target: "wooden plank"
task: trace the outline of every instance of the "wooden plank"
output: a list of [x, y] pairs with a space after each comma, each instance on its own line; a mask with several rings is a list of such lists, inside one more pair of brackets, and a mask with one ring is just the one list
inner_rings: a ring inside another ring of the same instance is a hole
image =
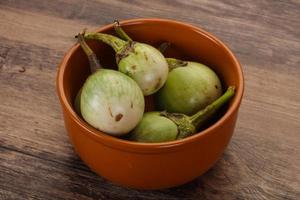
[[[294, 72], [300, 61], [298, 56], [300, 43], [299, 38], [285, 37], [284, 33], [278, 34], [277, 33], [270, 35], [269, 32], [270, 28], [265, 28], [263, 24], [253, 25], [250, 19], [247, 23], [236, 20], [223, 21], [223, 18], [211, 19], [207, 18], [206, 24], [213, 20], [214, 20], [215, 27], [219, 27], [221, 29], [211, 31], [222, 39], [227, 42], [240, 59], [243, 65], [249, 64], [254, 65], [263, 65], [266, 67], [278, 70], [289, 70], [294, 67]], [[91, 30], [103, 23], [99, 23], [96, 25], [83, 24], [79, 22], [70, 20], [64, 20], [55, 17], [39, 15], [38, 13], [33, 13], [4, 7], [0, 12], [4, 17], [0, 19], [0, 23], [4, 26], [0, 31], [0, 34], [5, 38], [30, 43], [34, 43], [41, 46], [58, 50], [66, 51], [74, 42], [73, 35], [87, 26]], [[294, 27], [297, 31], [298, 24], [294, 23], [293, 17], [289, 26]], [[202, 26], [202, 22], [190, 19], [190, 22]], [[282, 24], [282, 21], [275, 18], [278, 22], [278, 24]], [[35, 26], [31, 26], [32, 21], [35, 21]], [[281, 68], [282, 64], [286, 66], [286, 68]], [[23, 24], [23, 26], [16, 26], [19, 24]], [[110, 19], [108, 23], [109, 23], [114, 19]], [[281, 44], [285, 42], [285, 46]], [[251, 51], [251, 49], [255, 49], [255, 51]], [[232, 37], [233, 33], [235, 37]], [[203, 24], [205, 28], [207, 27]]]
[[[0, 130], [1, 145], [25, 152], [29, 154], [33, 154], [39, 157], [47, 157], [50, 159], [59, 161], [61, 157], [69, 157], [69, 154], [73, 152], [69, 142], [63, 125], [59, 102], [56, 94], [55, 81], [57, 65], [63, 54], [62, 52], [56, 52], [47, 48], [29, 44], [5, 40], [0, 44], [0, 54], [3, 55], [2, 64], [0, 67], [0, 83], [1, 87], [0, 94], [0, 99], [1, 103], [0, 110], [0, 119], [1, 123]], [[21, 68], [26, 71], [20, 72]]]
[[[129, 189], [114, 185], [89, 171], [85, 171], [51, 162], [30, 156], [17, 152], [8, 150], [0, 147], [1, 162], [3, 163], [0, 167], [0, 180], [1, 196], [7, 196], [12, 199], [95, 199], [103, 200], [110, 199], [149, 199], [153, 200], [158, 198], [171, 200], [175, 199], [179, 199], [177, 193], [173, 193], [160, 191], [152, 192], [147, 192]], [[78, 158], [75, 157], [69, 160], [75, 166], [78, 162]], [[180, 195], [184, 198], [184, 194]], [[16, 190], [16, 185], [19, 188]], [[190, 195], [187, 192], [185, 195]]]
[[[71, 19], [79, 21], [86, 21], [90, 23], [98, 24], [102, 22], [110, 23], [114, 18], [118, 18], [122, 19], [138, 17], [150, 17], [150, 16], [181, 19], [185, 20], [189, 19], [190, 22], [200, 21], [205, 24], [209, 24], [211, 28], [218, 28], [218, 24], [211, 24], [210, 16], [215, 21], [221, 20], [225, 23], [221, 28], [229, 21], [245, 23], [245, 21], [250, 21], [249, 25], [265, 25], [259, 28], [277, 29], [273, 34], [278, 34], [283, 32], [289, 35], [293, 35], [297, 36], [299, 34], [296, 27], [289, 25], [292, 24], [299, 27], [298, 19], [300, 14], [298, 9], [299, 3], [297, 0], [278, 1], [263, 1], [255, 0], [251, 2], [244, 2], [228, 0], [224, 1], [213, 0], [200, 2], [196, 0], [186, 1], [161, 1], [157, 0], [151, 1], [127, 1], [113, 0], [108, 2], [101, 0], [84, 1], [72, 0], [65, 1], [61, 0], [57, 0], [48, 2], [41, 2], [37, 0], [31, 0], [26, 2], [2, 1], [1, 5], [12, 7], [33, 12], [37, 12], [49, 15], [57, 16], [61, 18]], [[290, 23], [285, 23], [287, 19]]]
[[[257, 24], [257, 19], [254, 24], [250, 16], [246, 24], [244, 19], [214, 17], [212, 14], [204, 15], [194, 19], [185, 18], [185, 20], [198, 26], [202, 26], [216, 35], [230, 45], [229, 45], [241, 60], [242, 64], [260, 65], [263, 64], [267, 67], [273, 68], [279, 65], [280, 70], [290, 70], [291, 67], [296, 68], [300, 62], [297, 54], [299, 54], [299, 37], [295, 34], [293, 35], [287, 34], [294, 31], [283, 32], [287, 29], [281, 29], [270, 35], [269, 30], [276, 27], [267, 28], [264, 24]], [[21, 41], [29, 43], [33, 42], [41, 46], [66, 51], [74, 41], [73, 36], [85, 27], [87, 27], [91, 30], [103, 24], [110, 23], [114, 19], [111, 19], [106, 22], [99, 20], [99, 24], [94, 21], [90, 22], [94, 25], [84, 24], [80, 21], [64, 20], [60, 18], [49, 16], [39, 15], [39, 13], [34, 13], [8, 8], [4, 6], [1, 14], [5, 17], [0, 19], [4, 27], [0, 30], [0, 34], [7, 39], [17, 39]], [[289, 27], [294, 27], [293, 30], [300, 29], [299, 23], [292, 19], [288, 21]], [[273, 16], [272, 20], [277, 22], [277, 24], [286, 24], [281, 18]], [[289, 14], [300, 18], [299, 12]], [[227, 13], [232, 13], [234, 8], [231, 6]], [[31, 21], [35, 21], [35, 26], [31, 26]], [[209, 26], [213, 20], [214, 26]], [[286, 64], [287, 68], [280, 67]], [[203, 22], [198, 20], [203, 18]], [[57, 42], [49, 42], [53, 40]], [[258, 14], [255, 16], [262, 16]], [[138, 10], [136, 12], [142, 12]], [[217, 27], [219, 29], [213, 29]], [[38, 4], [33, 4], [37, 6]]]
[[[278, 64], [283, 65], [291, 61], [290, 67], [296, 67], [299, 62], [299, 56], [289, 57], [285, 55], [298, 55], [300, 42], [297, 33], [291, 34], [300, 28], [300, 26], [296, 19], [300, 18], [300, 14], [293, 9], [297, 6], [283, 3], [282, 7], [286, 7], [292, 10], [286, 15], [270, 15], [270, 13], [282, 13], [272, 9], [267, 13], [254, 13], [245, 5], [244, 9], [249, 9], [239, 18], [236, 17], [242, 13], [236, 11], [239, 4], [229, 5], [222, 3], [215, 3], [212, 9], [210, 3], [199, 6], [195, 5], [199, 9], [207, 7], [215, 12], [199, 12], [198, 17], [189, 18], [187, 14], [190, 13], [191, 6], [186, 5], [187, 9], [182, 11], [182, 16], [184, 20], [190, 23], [202, 26], [216, 35], [228, 43], [241, 60], [243, 64], [268, 64], [273, 68]], [[91, 30], [100, 25], [113, 22], [113, 18], [105, 18], [105, 11], [103, 14], [104, 19], [89, 20], [88, 24], [82, 23], [82, 20], [76, 21], [69, 17], [58, 13], [60, 4], [75, 9], [78, 4], [75, 0], [63, 4], [61, 1], [51, 3], [48, 10], [45, 5], [32, 2], [17, 4], [7, 3], [12, 6], [19, 7], [40, 12], [66, 18], [63, 20], [60, 18], [49, 16], [39, 15], [39, 13], [34, 13], [8, 8], [4, 6], [1, 14], [4, 16], [1, 23], [7, 26], [0, 30], [0, 34], [9, 39], [18, 39], [25, 42], [33, 41], [40, 45], [65, 50], [74, 42], [73, 35], [86, 26]], [[88, 3], [92, 10], [84, 9], [86, 13], [97, 13], [92, 11], [99, 7], [99, 3], [93, 1]], [[253, 9], [264, 10], [264, 6], [269, 8], [271, 6], [258, 3]], [[220, 10], [225, 10], [221, 13], [232, 13], [221, 17], [217, 17], [213, 14]], [[136, 5], [131, 8], [136, 10], [136, 12], [141, 14], [145, 11]], [[167, 6], [162, 6], [159, 11], [163, 11], [169, 13], [171, 8]], [[258, 17], [266, 18], [266, 20], [257, 21]], [[288, 24], [288, 28], [276, 26]], [[276, 28], [277, 31], [270, 34], [269, 31]], [[24, 26], [11, 26], [14, 24], [24, 24]], [[31, 27], [33, 19], [35, 22], [35, 26]], [[17, 31], [13, 31], [11, 27], [17, 28]], [[214, 26], [210, 26], [213, 20]], [[123, 13], [125, 17], [128, 13]], [[256, 49], [256, 51], [251, 51], [251, 49]], [[284, 22], [288, 19], [289, 23]], [[280, 9], [279, 6], [274, 8]], [[56, 41], [55, 43], [49, 41]], [[285, 43], [285, 45], [280, 44]]]
[[[0, 168], [1, 173], [0, 177], [1, 177], [0, 187], [2, 190], [4, 196], [10, 193], [14, 194], [9, 198], [16, 199], [90, 199], [94, 198], [101, 199], [105, 199], [101, 193], [96, 190], [93, 193], [92, 188], [106, 181], [96, 176], [91, 176], [92, 172], [88, 171], [77, 170], [42, 159], [40, 159], [17, 152], [8, 150], [4, 148], [0, 148], [2, 164]], [[16, 185], [18, 185], [18, 189], [14, 190]], [[81, 187], [84, 183], [86, 187]], [[89, 197], [90, 193], [94, 196]], [[85, 178], [89, 176], [89, 180]], [[68, 162], [73, 162], [72, 159]]]
[[[240, 149], [241, 146], [233, 143], [223, 157], [208, 173], [192, 182], [183, 186], [171, 189], [155, 191], [144, 191], [134, 190], [117, 186], [105, 180], [88, 170], [84, 171], [75, 167], [80, 162], [76, 156], [67, 160], [73, 165], [64, 165], [43, 159], [24, 154], [16, 151], [11, 151], [5, 148], [0, 148], [0, 156], [2, 164], [0, 167], [0, 177], [2, 181], [0, 182], [1, 196], [6, 196], [12, 199], [27, 199], [31, 198], [42, 199], [150, 199], [165, 199], [169, 200], [182, 199], [261, 199], [265, 198], [270, 199], [296, 199], [299, 194], [296, 187], [297, 182], [294, 182], [294, 188], [291, 184], [287, 185], [279, 179], [272, 180], [278, 175], [277, 170], [268, 166], [267, 162], [259, 168], [265, 172], [268, 168], [270, 173], [261, 174], [254, 166], [245, 164], [246, 159], [238, 157], [233, 152]], [[276, 160], [276, 167], [285, 167], [284, 161]], [[249, 152], [245, 152], [247, 156], [253, 154]], [[254, 156], [253, 162], [259, 157]]]
[[32, 13], [24, 10], [20, 10], [3, 6], [0, 6], [0, 22], [1, 26], [0, 33], [2, 39], [10, 40], [32, 44], [47, 48], [53, 49], [57, 51], [68, 51], [69, 47], [77, 41], [73, 37], [84, 28], [88, 27], [92, 30], [96, 28], [89, 24], [55, 17], [42, 15], [37, 13]]

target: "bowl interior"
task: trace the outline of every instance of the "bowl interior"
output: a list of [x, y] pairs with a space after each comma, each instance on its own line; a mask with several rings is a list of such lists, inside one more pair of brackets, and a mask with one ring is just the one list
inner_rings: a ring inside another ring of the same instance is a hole
[[[239, 65], [230, 51], [219, 41], [208, 33], [202, 30], [189, 25], [167, 20], [131, 20], [121, 23], [123, 28], [128, 34], [132, 38], [136, 41], [150, 44], [157, 47], [163, 42], [169, 41], [171, 45], [164, 54], [167, 57], [172, 57], [184, 60], [196, 61], [204, 64], [212, 68], [219, 76], [225, 89], [229, 85], [233, 85], [237, 86], [237, 93], [242, 93], [242, 79]], [[66, 63], [63, 76], [63, 85], [64, 93], [69, 104], [73, 108], [74, 99], [77, 93], [90, 73], [88, 63], [88, 59], [80, 47], [77, 45], [71, 49], [72, 53]], [[88, 43], [93, 50], [97, 55], [102, 65], [106, 68], [112, 68], [117, 69], [115, 58], [115, 54], [111, 47], [98, 41], [88, 41]], [[111, 34], [115, 34], [112, 25], [109, 25], [97, 30], [97, 31]], [[154, 108], [152, 96], [146, 98], [146, 111], [153, 110]], [[241, 94], [235, 96], [235, 98], [241, 98]]]

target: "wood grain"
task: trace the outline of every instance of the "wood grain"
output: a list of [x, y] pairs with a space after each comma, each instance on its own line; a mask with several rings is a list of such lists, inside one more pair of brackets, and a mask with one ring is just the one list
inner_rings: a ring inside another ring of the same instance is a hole
[[[261, 1], [212, 0], [168, 1], [124, 1], [114, 0], [110, 1], [94, 0], [89, 1], [69, 0], [40, 1], [36, 0], [20, 1], [8, 1], [0, 0], [0, 146], [0, 199], [154, 199], [300, 199], [300, 193], [300, 78], [300, 2], [296, 0], [276, 1], [269, 0]], [[85, 27], [92, 29], [111, 22], [116, 18], [121, 20], [138, 17], [157, 17], [175, 19], [190, 23], [208, 30], [225, 42], [238, 57], [243, 67], [246, 85], [244, 98], [240, 111], [235, 133], [228, 148], [218, 163], [204, 175], [185, 185], [167, 190], [151, 191], [141, 191], [117, 186], [96, 175], [76, 156], [69, 141], [64, 127], [59, 103], [55, 89], [55, 81], [57, 66], [66, 51], [75, 42], [73, 36]]]

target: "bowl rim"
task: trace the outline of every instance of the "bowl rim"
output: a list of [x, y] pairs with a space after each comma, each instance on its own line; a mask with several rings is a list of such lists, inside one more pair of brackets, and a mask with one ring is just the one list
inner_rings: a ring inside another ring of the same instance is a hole
[[[58, 67], [56, 82], [57, 93], [59, 97], [62, 106], [69, 115], [79, 126], [85, 130], [82, 133], [106, 146], [112, 147], [123, 151], [143, 153], [158, 153], [164, 151], [175, 151], [184, 146], [195, 142], [211, 134], [214, 129], [226, 123], [229, 119], [238, 109], [242, 99], [244, 91], [244, 79], [241, 65], [230, 49], [220, 40], [210, 33], [198, 27], [186, 23], [168, 19], [152, 18], [135, 18], [137, 19], [132, 19], [120, 21], [123, 26], [147, 23], [169, 23], [191, 29], [196, 32], [203, 35], [214, 42], [218, 44], [221, 48], [225, 49], [226, 54], [232, 59], [235, 66], [236, 66], [240, 85], [236, 86], [236, 92], [231, 104], [225, 114], [209, 127], [193, 135], [183, 139], [167, 142], [151, 143], [135, 142], [126, 140], [106, 134], [94, 128], [89, 125], [77, 115], [72, 107], [68, 102], [64, 91], [63, 82], [65, 69], [69, 61], [72, 54], [79, 48], [79, 44], [75, 44], [67, 51]], [[96, 29], [95, 32], [102, 32], [112, 28], [114, 24], [108, 24]]]

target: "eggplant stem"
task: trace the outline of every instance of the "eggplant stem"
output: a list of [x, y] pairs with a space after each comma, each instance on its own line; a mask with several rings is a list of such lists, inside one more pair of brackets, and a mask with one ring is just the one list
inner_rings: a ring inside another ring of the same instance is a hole
[[88, 58], [91, 71], [93, 73], [97, 70], [102, 68], [102, 67], [96, 55], [88, 45], [85, 41], [84, 36], [86, 29], [85, 29], [81, 32], [83, 33], [78, 33], [78, 35], [76, 37], [81, 47], [87, 56]]
[[223, 105], [229, 101], [234, 94], [235, 92], [235, 86], [230, 86], [224, 94], [202, 110], [191, 116], [190, 119], [192, 123], [197, 129], [200, 127], [217, 112]]
[[118, 53], [119, 52], [123, 50], [127, 44], [127, 42], [119, 38], [108, 34], [100, 33], [85, 33], [84, 36], [85, 39], [89, 39], [101, 41], [112, 47], [114, 50], [114, 51]]
[[123, 29], [120, 24], [118, 20], [114, 20], [114, 29], [118, 36], [122, 39], [126, 41], [133, 41], [127, 34]]
[[[118, 36], [122, 39], [126, 41], [134, 41], [131, 38], [124, 30], [121, 26], [119, 21], [117, 19], [115, 20], [114, 21], [114, 29]], [[158, 50], [162, 53], [163, 53], [170, 47], [171, 43], [169, 42], [163, 42], [163, 44], [162, 42], [158, 48]]]
[[169, 71], [171, 71], [176, 68], [180, 67], [184, 67], [188, 65], [188, 62], [187, 61], [183, 61], [178, 59], [172, 58], [166, 58], [167, 64], [168, 62]]

